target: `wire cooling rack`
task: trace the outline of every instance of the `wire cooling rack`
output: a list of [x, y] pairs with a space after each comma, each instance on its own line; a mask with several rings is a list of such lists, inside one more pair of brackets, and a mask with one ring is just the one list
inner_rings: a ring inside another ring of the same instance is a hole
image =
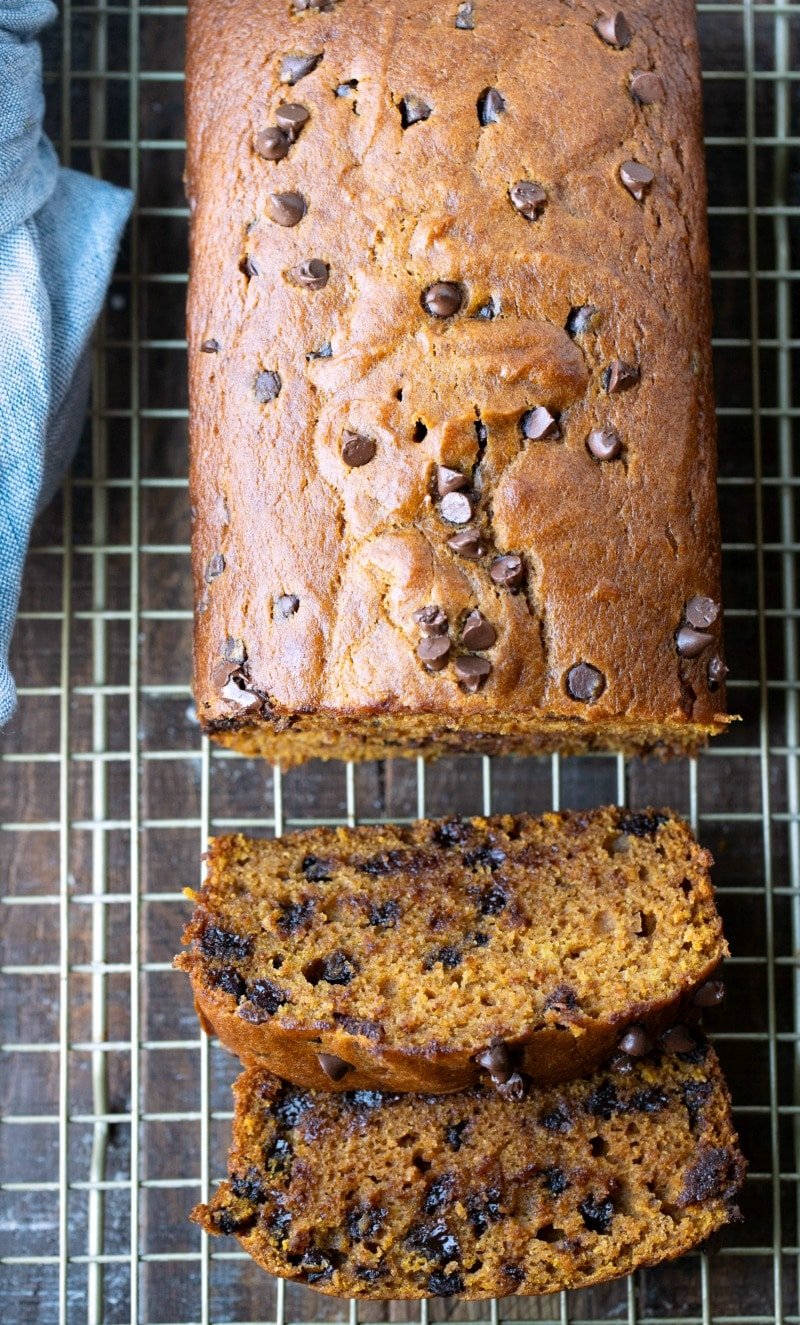
[[[74, 475], [36, 528], [14, 652], [21, 708], [2, 738], [2, 1057], [0, 1061], [0, 1315], [11, 1325], [34, 1323], [340, 1322], [553, 1319], [565, 1325], [610, 1321], [738, 1325], [800, 1322], [797, 1165], [800, 905], [800, 843], [797, 506], [800, 478], [793, 445], [800, 261], [800, 3], [698, 4], [704, 60], [714, 286], [728, 648], [732, 669], [731, 702], [744, 720], [698, 761], [656, 765], [599, 756], [589, 758], [311, 766], [284, 775], [207, 746], [193, 718], [188, 687], [191, 636], [183, 319], [188, 219], [181, 186], [183, 8], [178, 5], [63, 1], [60, 26], [46, 42], [50, 128], [64, 162], [135, 187], [137, 207], [97, 339], [91, 417]], [[407, 819], [419, 814], [581, 806], [609, 800], [666, 803], [687, 814], [716, 857], [720, 900], [733, 950], [727, 1007], [714, 1020], [751, 1172], [743, 1203], [745, 1222], [727, 1232], [716, 1255], [696, 1255], [606, 1287], [545, 1299], [505, 1299], [499, 1303], [347, 1304], [270, 1280], [229, 1244], [205, 1242], [186, 1214], [224, 1169], [235, 1063], [199, 1033], [185, 979], [169, 969], [188, 908], [180, 889], [199, 880], [199, 855], [209, 832], [237, 827], [267, 834], [302, 824]]]

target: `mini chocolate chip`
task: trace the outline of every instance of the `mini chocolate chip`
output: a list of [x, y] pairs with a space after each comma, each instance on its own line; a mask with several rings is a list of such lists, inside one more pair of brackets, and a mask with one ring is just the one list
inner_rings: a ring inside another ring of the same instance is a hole
[[274, 604], [274, 618], [285, 620], [297, 613], [300, 604], [297, 596], [293, 594], [284, 594], [275, 599]]
[[484, 916], [500, 914], [505, 908], [508, 902], [508, 897], [503, 888], [498, 885], [493, 885], [481, 895], [478, 911]]
[[609, 1198], [598, 1200], [590, 1196], [579, 1204], [579, 1209], [585, 1226], [588, 1230], [600, 1234], [608, 1234], [610, 1231], [614, 1213], [613, 1201]]
[[474, 5], [473, 0], [461, 0], [457, 8], [454, 25], [456, 29], [465, 30], [474, 30], [475, 25], [474, 18]]
[[478, 530], [473, 528], [464, 530], [449, 537], [447, 541], [448, 545], [456, 554], [468, 559], [477, 560], [483, 556], [486, 550], [485, 545]]
[[370, 905], [369, 924], [377, 928], [393, 928], [402, 913], [399, 903], [395, 899], [389, 899], [383, 903]]
[[259, 404], [265, 404], [274, 401], [280, 393], [282, 386], [281, 376], [275, 371], [267, 370], [257, 374], [254, 384], [254, 392], [256, 400]]
[[659, 813], [648, 814], [640, 812], [621, 813], [619, 820], [619, 828], [621, 833], [641, 838], [654, 836], [663, 825], [669, 822], [669, 816]]
[[427, 435], [428, 431], [427, 425], [420, 419], [416, 419], [411, 440], [416, 444], [422, 443]]
[[493, 872], [501, 867], [507, 858], [505, 852], [500, 848], [485, 844], [464, 853], [463, 862], [467, 868], [487, 869]]
[[477, 1055], [476, 1060], [479, 1065], [489, 1072], [492, 1078], [502, 1083], [508, 1081], [514, 1071], [512, 1057], [508, 1046], [502, 1042], [488, 1048]]
[[283, 227], [292, 227], [298, 224], [302, 219], [306, 210], [305, 198], [298, 192], [289, 191], [269, 194], [267, 201], [267, 210], [270, 218], [274, 223]]
[[430, 635], [421, 640], [416, 650], [417, 655], [429, 670], [436, 672], [443, 670], [447, 664], [451, 648], [451, 642], [446, 635]]
[[490, 577], [494, 583], [503, 588], [515, 589], [521, 585], [524, 577], [524, 567], [521, 557], [515, 554], [506, 554], [496, 558], [490, 568]]
[[609, 428], [593, 429], [588, 435], [586, 440], [587, 450], [597, 459], [603, 461], [609, 461], [614, 459], [621, 453], [622, 445], [619, 435], [614, 429]]
[[240, 272], [249, 280], [259, 275], [259, 270], [254, 260], [250, 254], [242, 259], [239, 265]]
[[294, 282], [308, 289], [315, 290], [321, 289], [327, 284], [329, 277], [329, 266], [319, 259], [313, 258], [305, 261], [291, 269], [289, 275]]
[[557, 1105], [556, 1107], [541, 1116], [540, 1121], [544, 1128], [557, 1134], [569, 1134], [573, 1125], [571, 1117], [564, 1105]]
[[678, 654], [685, 658], [696, 658], [709, 646], [714, 643], [714, 637], [709, 633], [697, 630], [690, 626], [681, 626], [676, 633], [675, 641]]
[[315, 883], [331, 881], [332, 876], [330, 863], [320, 859], [311, 853], [303, 858], [300, 868], [307, 881]]
[[447, 634], [448, 628], [448, 619], [446, 615], [438, 605], [429, 605], [418, 609], [413, 614], [413, 620], [419, 625], [422, 632], [427, 636]]
[[644, 1028], [639, 1025], [632, 1025], [620, 1039], [617, 1046], [619, 1051], [634, 1058], [644, 1056], [652, 1050], [653, 1043]]
[[711, 598], [702, 596], [694, 596], [687, 602], [685, 610], [685, 618], [689, 625], [701, 630], [715, 624], [720, 612], [720, 605]]
[[526, 412], [522, 417], [520, 425], [523, 436], [530, 440], [558, 439], [562, 436], [558, 420], [545, 406], [537, 406]]
[[445, 945], [440, 948], [434, 950], [426, 955], [423, 960], [423, 969], [427, 971], [432, 969], [435, 964], [440, 963], [446, 969], [455, 969], [461, 962], [462, 958], [460, 950], [452, 945]]
[[399, 103], [401, 118], [401, 125], [404, 130], [415, 123], [427, 120], [432, 112], [432, 107], [420, 97], [413, 94], [408, 94]]
[[461, 1147], [463, 1138], [463, 1133], [469, 1125], [467, 1120], [448, 1125], [445, 1132], [445, 1141], [449, 1149], [455, 1152], [459, 1151]]
[[713, 979], [700, 986], [695, 993], [692, 1000], [694, 1005], [703, 1008], [713, 1008], [721, 1005], [725, 998], [725, 985], [721, 979]]
[[281, 60], [280, 73], [280, 82], [292, 86], [313, 71], [323, 58], [323, 52], [313, 54], [295, 53], [284, 55]]
[[716, 690], [728, 674], [729, 670], [719, 654], [714, 654], [708, 663], [707, 674], [709, 689]]
[[246, 648], [242, 639], [227, 636], [222, 651], [222, 657], [227, 661], [236, 664], [240, 666], [245, 663], [247, 656]]
[[463, 296], [460, 286], [453, 282], [437, 282], [426, 288], [422, 296], [422, 303], [425, 311], [436, 318], [445, 319], [457, 313], [462, 306]]
[[492, 664], [486, 659], [470, 655], [457, 656], [454, 662], [454, 669], [459, 679], [469, 693], [477, 693], [492, 671]]
[[280, 986], [267, 979], [258, 979], [247, 987], [247, 1002], [239, 1006], [237, 1011], [240, 1018], [254, 1024], [261, 1024], [274, 1014], [289, 1001], [287, 994]]
[[691, 1053], [697, 1046], [697, 1040], [685, 1025], [677, 1024], [663, 1033], [661, 1037], [661, 1043], [668, 1052], [678, 1054]]
[[660, 76], [654, 72], [636, 69], [631, 74], [629, 84], [630, 94], [639, 104], [647, 105], [663, 101], [664, 97], [664, 85]]
[[369, 463], [375, 456], [377, 449], [377, 445], [374, 439], [358, 432], [347, 429], [343, 433], [343, 441], [341, 454], [344, 462], [348, 467], [353, 468], [361, 467]]
[[430, 1295], [438, 1297], [448, 1297], [464, 1292], [464, 1280], [462, 1275], [455, 1271], [448, 1273], [438, 1268], [430, 1274], [427, 1285], [427, 1290]]
[[436, 484], [439, 495], [443, 497], [449, 493], [461, 490], [469, 485], [469, 477], [458, 470], [439, 465], [436, 472]]
[[462, 629], [462, 643], [466, 648], [478, 651], [489, 649], [494, 645], [497, 639], [497, 633], [494, 627], [482, 614], [479, 610], [475, 609], [467, 616]]
[[481, 93], [477, 101], [477, 112], [480, 125], [485, 127], [490, 124], [498, 122], [500, 116], [506, 109], [505, 99], [497, 89], [492, 87], [487, 87]]
[[293, 103], [280, 104], [276, 111], [275, 116], [278, 127], [285, 133], [291, 142], [296, 141], [302, 129], [309, 119], [309, 111], [305, 106]]
[[483, 320], [493, 320], [499, 315], [501, 308], [499, 301], [492, 296], [483, 304], [478, 307], [474, 314], [475, 318]]
[[599, 311], [597, 307], [590, 304], [575, 306], [570, 309], [565, 325], [565, 330], [572, 337], [585, 333], [591, 326], [595, 317]]
[[605, 688], [605, 678], [601, 671], [592, 665], [585, 662], [580, 662], [572, 667], [567, 674], [566, 683], [567, 691], [572, 698], [580, 702], [592, 702], [599, 698]]
[[329, 984], [343, 986], [349, 984], [358, 972], [359, 968], [356, 962], [348, 957], [342, 950], [336, 950], [325, 958], [322, 964], [322, 979]]
[[601, 39], [609, 45], [622, 49], [628, 45], [633, 35], [632, 31], [622, 11], [618, 10], [614, 14], [601, 16], [594, 25], [594, 30]]
[[614, 359], [606, 368], [602, 376], [603, 387], [609, 395], [622, 392], [636, 386], [640, 379], [640, 372], [638, 367], [620, 359]]
[[443, 519], [450, 523], [464, 525], [471, 519], [473, 512], [471, 500], [463, 492], [452, 491], [445, 494], [440, 503], [439, 510]]
[[654, 172], [647, 166], [634, 160], [629, 160], [622, 163], [619, 170], [620, 180], [636, 201], [643, 201], [653, 184], [655, 177]]
[[209, 584], [215, 579], [222, 574], [225, 568], [225, 561], [224, 556], [220, 553], [216, 553], [212, 555], [207, 564], [204, 575], [205, 582]]
[[550, 1166], [544, 1170], [543, 1179], [545, 1188], [554, 1195], [561, 1195], [570, 1185], [569, 1181], [563, 1169], [557, 1166]]
[[515, 209], [527, 220], [532, 221], [538, 219], [542, 214], [547, 202], [547, 194], [542, 186], [534, 182], [522, 180], [514, 184], [509, 191], [509, 198]]
[[345, 97], [358, 87], [358, 79], [351, 79], [338, 85], [334, 90], [337, 97]]
[[204, 929], [199, 941], [199, 946], [202, 953], [210, 959], [230, 961], [243, 961], [252, 954], [253, 946], [253, 937], [249, 935], [242, 935], [210, 924]]
[[628, 1055], [619, 1053], [614, 1055], [609, 1061], [608, 1066], [613, 1071], [623, 1074], [630, 1074], [634, 1068], [634, 1060]]
[[218, 353], [220, 348], [219, 342], [216, 339], [210, 338], [202, 341], [200, 348], [201, 352], [211, 354]]
[[513, 1072], [506, 1082], [494, 1082], [495, 1088], [502, 1099], [509, 1101], [518, 1102], [524, 1098], [525, 1092], [525, 1083], [519, 1072]]
[[227, 682], [220, 690], [220, 697], [228, 702], [234, 703], [245, 709], [251, 708], [260, 703], [259, 697], [247, 688], [244, 679], [232, 675]]
[[333, 1054], [321, 1052], [317, 1054], [317, 1060], [324, 1074], [334, 1083], [338, 1083], [353, 1069], [353, 1065]]
[[279, 128], [275, 126], [270, 126], [258, 132], [254, 141], [255, 149], [264, 159], [275, 162], [283, 159], [287, 156], [290, 146], [290, 141], [287, 135]]
[[307, 361], [311, 361], [328, 358], [332, 357], [332, 347], [330, 342], [325, 342], [319, 348], [307, 352], [305, 356]]

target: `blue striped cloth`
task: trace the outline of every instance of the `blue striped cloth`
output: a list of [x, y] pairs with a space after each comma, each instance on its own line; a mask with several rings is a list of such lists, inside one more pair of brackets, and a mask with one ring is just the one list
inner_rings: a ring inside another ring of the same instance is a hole
[[44, 106], [38, 33], [58, 12], [50, 0], [19, 0], [0, 4], [0, 727], [8, 721], [16, 707], [16, 691], [8, 667], [8, 651], [18, 604], [21, 579], [33, 518], [55, 491], [78, 441], [86, 408], [89, 372], [88, 349], [93, 327], [101, 309], [120, 239], [133, 202], [130, 192], [60, 167], [52, 146], [41, 129]]

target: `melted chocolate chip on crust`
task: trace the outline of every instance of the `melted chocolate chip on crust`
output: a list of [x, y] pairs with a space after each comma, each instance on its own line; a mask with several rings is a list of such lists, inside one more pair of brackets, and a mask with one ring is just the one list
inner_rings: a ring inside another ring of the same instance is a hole
[[422, 633], [429, 636], [446, 634], [448, 630], [448, 619], [446, 615], [438, 605], [429, 605], [418, 609], [413, 614], [413, 619], [420, 627]]
[[288, 619], [298, 611], [300, 605], [299, 598], [293, 594], [285, 594], [278, 597], [274, 603], [274, 616], [276, 620], [284, 620]]
[[523, 436], [530, 440], [558, 439], [562, 435], [557, 417], [546, 408], [542, 406], [537, 406], [525, 413], [521, 420], [520, 425]]
[[478, 560], [485, 554], [486, 548], [477, 529], [467, 529], [459, 533], [451, 536], [447, 541], [449, 548], [460, 556], [472, 560]]
[[475, 25], [474, 16], [474, 0], [461, 0], [457, 9], [454, 23], [455, 29], [466, 30], [474, 30]]
[[598, 307], [589, 304], [579, 306], [575, 306], [571, 308], [565, 324], [565, 330], [573, 338], [586, 332], [592, 325], [599, 311]]
[[220, 346], [219, 342], [216, 339], [210, 338], [203, 341], [200, 346], [201, 353], [214, 354], [219, 352]]
[[438, 466], [436, 473], [436, 484], [439, 495], [443, 497], [449, 493], [461, 490], [469, 485], [469, 477], [460, 471], [444, 466]]
[[332, 1082], [338, 1083], [353, 1069], [353, 1065], [334, 1054], [319, 1052], [316, 1057], [322, 1070]]
[[297, 103], [283, 103], [276, 110], [276, 121], [278, 126], [287, 136], [290, 142], [294, 142], [309, 119], [309, 112], [307, 108]]
[[618, 1049], [633, 1058], [642, 1056], [650, 1052], [653, 1047], [653, 1042], [643, 1027], [638, 1025], [632, 1025], [618, 1041]]
[[442, 497], [439, 507], [441, 517], [449, 523], [462, 525], [468, 523], [473, 514], [472, 504], [469, 498], [463, 491], [449, 491]]
[[712, 625], [717, 621], [720, 611], [720, 604], [708, 597], [697, 595], [688, 600], [685, 610], [685, 618], [687, 623], [698, 630], [702, 630]]

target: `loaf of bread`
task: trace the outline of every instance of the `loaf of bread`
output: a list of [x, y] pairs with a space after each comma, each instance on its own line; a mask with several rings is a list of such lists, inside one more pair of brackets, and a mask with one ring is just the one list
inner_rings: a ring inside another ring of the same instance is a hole
[[366, 758], [418, 752], [691, 751], [725, 726], [704, 166], [693, 0], [630, 1], [623, 14], [589, 0], [441, 0], [326, 0], [191, 0], [188, 56], [188, 189], [193, 217], [188, 330], [196, 604], [195, 697], [202, 728], [225, 744], [289, 764], [312, 756]]
[[236, 1110], [228, 1177], [208, 1205], [197, 1207], [192, 1216], [210, 1234], [236, 1234], [247, 1253], [272, 1274], [306, 1283], [327, 1294], [372, 1298], [483, 1297], [543, 1293], [605, 1281], [686, 1252], [739, 1214], [734, 1204], [745, 1170], [732, 1124], [728, 1094], [713, 1052], [701, 1042], [693, 1052], [637, 1063], [628, 1071], [536, 1090], [519, 1103], [505, 1101], [482, 1085], [450, 1095], [421, 1096], [364, 1091], [341, 1093], [302, 1091], [257, 1068], [246, 1071], [235, 1086]]
[[502, 1093], [517, 1093], [526, 1078], [548, 1083], [588, 1073], [614, 1053], [646, 1054], [665, 1032], [722, 998], [718, 969], [727, 950], [708, 872], [709, 858], [680, 819], [650, 810], [638, 814], [612, 808], [592, 812], [417, 822], [414, 826], [316, 829], [273, 840], [220, 837], [211, 843], [207, 878], [184, 936], [186, 950], [176, 963], [189, 973], [203, 1024], [247, 1065], [260, 1065], [302, 1086], [346, 1090], [362, 1088], [434, 1092], [457, 1090], [492, 1077]]

